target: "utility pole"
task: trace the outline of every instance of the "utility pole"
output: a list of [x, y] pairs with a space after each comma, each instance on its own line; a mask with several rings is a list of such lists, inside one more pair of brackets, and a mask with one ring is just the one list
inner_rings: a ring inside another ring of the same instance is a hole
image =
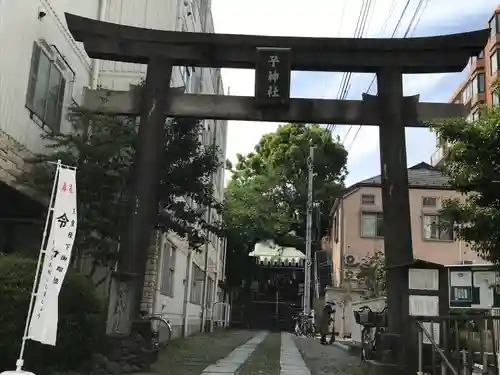
[[306, 315], [310, 313], [311, 291], [311, 274], [312, 256], [311, 252], [312, 238], [312, 218], [313, 196], [314, 151], [314, 147], [311, 143], [310, 147], [308, 160], [308, 188], [306, 234], [306, 259], [304, 273], [304, 284], [303, 307], [303, 311]]
[[318, 257], [317, 255], [318, 251], [316, 251], [314, 255], [314, 270], [315, 288], [315, 298], [319, 298], [320, 296], [320, 292], [319, 294], [320, 288], [320, 283], [319, 274]]
[[[201, 332], [205, 332], [207, 316], [208, 308], [207, 310], [208, 288], [208, 284], [209, 276], [208, 274], [209, 256], [210, 233], [208, 229], [206, 231], [205, 255], [204, 264], [204, 274], [203, 293], [202, 297]], [[214, 120], [214, 126], [211, 143], [212, 147], [216, 147], [217, 125], [217, 120]], [[206, 220], [209, 225], [211, 222], [211, 216], [212, 208], [210, 205], [207, 209]], [[215, 173], [211, 173], [210, 178], [210, 185], [213, 189], [214, 181], [214, 177]], [[214, 284], [218, 281], [214, 280]]]

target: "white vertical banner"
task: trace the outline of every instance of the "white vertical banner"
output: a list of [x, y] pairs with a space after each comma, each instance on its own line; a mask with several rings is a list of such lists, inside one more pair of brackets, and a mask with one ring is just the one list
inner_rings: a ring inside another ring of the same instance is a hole
[[57, 188], [55, 192], [54, 203], [50, 233], [47, 242], [41, 275], [37, 290], [34, 306], [31, 316], [27, 338], [52, 346], [56, 346], [58, 319], [58, 297], [69, 265], [77, 227], [76, 174], [76, 170], [60, 166], [58, 175]]

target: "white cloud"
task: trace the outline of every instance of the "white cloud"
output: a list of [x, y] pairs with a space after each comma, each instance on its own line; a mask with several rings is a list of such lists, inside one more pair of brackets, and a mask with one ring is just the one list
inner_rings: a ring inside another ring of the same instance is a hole
[[[277, 35], [312, 37], [352, 37], [356, 26], [362, 0], [316, 0], [312, 3], [301, 0], [212, 0], [212, 10], [216, 32], [234, 34]], [[466, 16], [485, 13], [492, 13], [497, 4], [496, 0], [455, 0], [451, 7], [451, 0], [431, 0], [419, 24], [419, 28], [433, 27], [440, 25], [456, 24]], [[237, 153], [245, 154], [252, 151], [255, 145], [263, 134], [274, 131], [278, 124], [245, 122], [230, 122], [228, 138], [227, 155], [233, 162]], [[227, 69], [223, 69], [224, 86], [230, 89], [232, 95], [252, 96], [254, 89], [254, 71]], [[372, 153], [378, 148], [378, 129], [374, 127], [362, 127], [350, 151], [350, 162]], [[379, 36], [391, 7], [392, 0], [374, 0], [366, 36]], [[422, 92], [437, 83], [442, 75], [405, 77], [405, 94], [409, 95]], [[338, 78], [332, 73], [330, 83], [327, 79], [318, 84], [316, 97], [335, 97], [338, 89]], [[396, 0], [396, 4], [383, 36], [390, 37], [407, 0]], [[417, 2], [413, 1], [401, 23], [400, 32], [395, 36], [402, 36], [409, 22]], [[355, 87], [366, 81], [366, 77], [359, 78], [356, 74], [350, 82], [359, 94], [367, 87]], [[339, 126], [336, 131], [343, 140], [348, 127]], [[346, 143], [347, 148], [358, 128], [354, 127], [349, 134]], [[306, 95], [296, 92], [294, 96]]]

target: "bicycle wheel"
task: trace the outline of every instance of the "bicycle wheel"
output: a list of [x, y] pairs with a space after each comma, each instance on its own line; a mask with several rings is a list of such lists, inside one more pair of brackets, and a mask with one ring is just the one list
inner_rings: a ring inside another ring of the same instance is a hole
[[372, 359], [372, 354], [373, 350], [372, 345], [371, 328], [366, 328], [366, 327], [362, 329], [361, 338], [361, 361], [364, 362], [368, 360]]
[[165, 347], [171, 341], [172, 337], [172, 328], [169, 321], [160, 316], [152, 316], [148, 318], [151, 325], [151, 329], [152, 335], [151, 339], [152, 341], [152, 349], [159, 349]]

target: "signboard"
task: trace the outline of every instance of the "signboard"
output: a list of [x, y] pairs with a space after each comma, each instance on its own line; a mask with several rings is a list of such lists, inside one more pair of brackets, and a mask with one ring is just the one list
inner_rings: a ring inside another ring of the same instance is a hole
[[439, 291], [439, 269], [409, 269], [409, 289], [414, 290]]
[[449, 266], [449, 297], [450, 308], [460, 308], [483, 309], [487, 310], [500, 307], [500, 272], [499, 268], [492, 265], [465, 265], [463, 266]]
[[42, 269], [29, 325], [28, 339], [46, 344], [56, 346], [58, 319], [58, 297], [67, 271], [69, 267], [73, 245], [75, 238], [77, 226], [76, 174], [76, 170], [58, 166], [57, 188], [54, 192], [54, 203], [51, 227], [45, 251]]
[[263, 47], [257, 49], [257, 54], [255, 74], [255, 96], [257, 104], [274, 106], [279, 105], [285, 105], [289, 104], [290, 94], [291, 68], [291, 49], [287, 48], [269, 48]]
[[[410, 316], [428, 316], [430, 317], [439, 315], [439, 296], [421, 295], [409, 295], [409, 312]], [[439, 327], [439, 323], [433, 322], [424, 322], [423, 324], [426, 330], [436, 343], [440, 344]], [[425, 334], [423, 336], [423, 344], [431, 344], [431, 342]]]

